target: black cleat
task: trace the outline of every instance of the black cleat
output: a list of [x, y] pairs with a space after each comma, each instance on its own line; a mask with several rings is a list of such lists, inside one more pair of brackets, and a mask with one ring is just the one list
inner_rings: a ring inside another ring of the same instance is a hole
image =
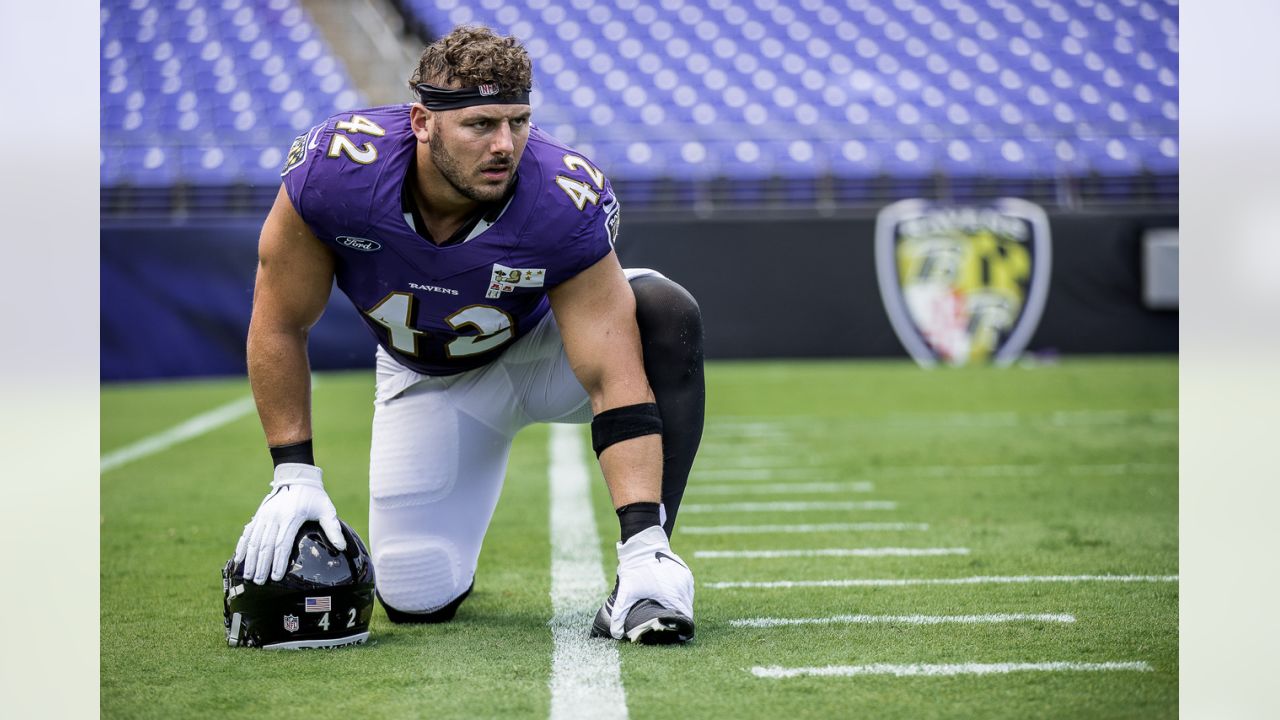
[[612, 605], [617, 595], [611, 594], [609, 598], [597, 613], [590, 630], [589, 637], [596, 638], [612, 638], [611, 633], [611, 617]]
[[[634, 604], [624, 623], [624, 639], [645, 644], [674, 644], [688, 642], [694, 635], [694, 621], [677, 612], [669, 610], [654, 600], [643, 600]], [[596, 615], [589, 636], [593, 638], [611, 638], [611, 615], [616, 598], [617, 588], [616, 582], [614, 590]]]
[[674, 644], [688, 642], [694, 636], [694, 624], [691, 619], [652, 600], [641, 600], [633, 606], [624, 623], [624, 636], [631, 641], [646, 644]]
[[615, 577], [615, 584], [609, 596], [598, 612], [593, 622], [589, 637], [594, 638], [607, 638], [612, 639], [611, 632], [611, 615], [614, 604], [616, 600], [618, 589], [618, 579]]

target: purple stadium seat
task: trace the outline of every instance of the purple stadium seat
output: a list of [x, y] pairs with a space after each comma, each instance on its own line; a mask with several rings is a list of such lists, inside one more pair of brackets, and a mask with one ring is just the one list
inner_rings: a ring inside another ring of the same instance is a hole
[[1137, 140], [1139, 154], [1143, 167], [1151, 172], [1159, 174], [1175, 174], [1179, 173], [1178, 150], [1178, 141], [1176, 137], [1150, 137]]
[[[128, 184], [147, 187], [183, 182], [196, 185], [224, 185], [239, 182], [278, 183], [278, 168], [262, 168], [257, 161], [267, 149], [283, 150], [297, 133], [300, 120], [315, 121], [337, 110], [338, 100], [359, 100], [340, 63], [335, 60], [297, 0], [103, 0], [101, 48], [101, 123], [104, 160], [101, 178], [104, 185]], [[283, 98], [294, 89], [299, 91], [308, 114], [282, 107]], [[221, 147], [222, 159], [207, 149]]]
[[1142, 159], [1136, 142], [1129, 138], [1113, 137], [1108, 138], [1104, 137], [1079, 141], [1084, 147], [1092, 170], [1101, 176], [1128, 176], [1140, 173], [1142, 169]]
[[[1110, 3], [989, 0], [982, 2], [779, 0], [649, 3], [635, 0], [404, 0], [414, 20], [439, 35], [462, 23], [482, 23], [522, 38], [535, 64], [535, 122], [596, 154], [595, 160], [620, 180], [795, 178], [829, 173], [839, 178], [956, 176], [1021, 178], [1177, 172], [1178, 16], [1176, 0]], [[297, 0], [104, 0], [100, 72], [105, 184], [174, 178], [190, 183], [273, 182], [262, 153], [283, 150], [294, 135], [333, 112], [364, 103]], [[231, 147], [222, 163], [211, 163], [202, 147]], [[154, 148], [173, 149], [157, 167], [143, 167]], [[121, 169], [107, 168], [118, 155]]]

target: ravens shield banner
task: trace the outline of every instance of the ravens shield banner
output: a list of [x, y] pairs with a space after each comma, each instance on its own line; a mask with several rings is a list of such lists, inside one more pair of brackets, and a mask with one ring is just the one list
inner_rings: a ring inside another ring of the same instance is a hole
[[1019, 357], [1037, 327], [1047, 294], [1050, 275], [1050, 240], [1048, 219], [1041, 207], [1021, 199], [1004, 198], [983, 206], [948, 206], [917, 199], [900, 201], [883, 209], [877, 217], [875, 247], [878, 279], [882, 298], [895, 332], [913, 359], [923, 366], [992, 363], [1005, 366]]

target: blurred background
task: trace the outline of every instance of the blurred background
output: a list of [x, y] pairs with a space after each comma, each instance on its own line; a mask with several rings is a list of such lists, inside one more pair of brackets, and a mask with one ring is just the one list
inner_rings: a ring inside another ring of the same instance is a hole
[[[257, 232], [275, 194], [290, 140], [335, 112], [410, 100], [406, 81], [423, 46], [460, 24], [484, 24], [522, 39], [535, 64], [534, 121], [593, 160], [610, 178], [625, 208], [618, 251], [626, 266], [653, 266], [689, 288], [704, 307], [709, 357], [905, 357], [918, 344], [941, 362], [984, 362], [998, 357], [1051, 358], [1061, 353], [1162, 353], [1178, 351], [1178, 6], [1165, 0], [799, 0], [619, 0], [479, 0], [112, 0], [101, 4], [101, 375], [104, 380], [240, 374], [251, 299]], [[344, 298], [336, 295], [311, 340], [315, 370], [372, 366], [372, 342]], [[957, 358], [941, 351], [939, 316], [948, 312], [967, 349], [994, 322], [994, 347]], [[1022, 274], [999, 286], [1015, 245], [1026, 249]], [[987, 234], [997, 237], [988, 258], [971, 248]], [[977, 279], [959, 278], [971, 255]], [[995, 304], [1003, 320], [977, 311]]]

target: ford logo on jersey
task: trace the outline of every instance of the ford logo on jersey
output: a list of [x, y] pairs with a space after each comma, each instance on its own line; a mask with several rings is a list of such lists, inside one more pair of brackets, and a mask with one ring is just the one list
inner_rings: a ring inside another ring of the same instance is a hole
[[342, 246], [365, 252], [375, 252], [382, 248], [381, 244], [375, 241], [363, 238], [348, 236], [341, 236], [335, 239]]

